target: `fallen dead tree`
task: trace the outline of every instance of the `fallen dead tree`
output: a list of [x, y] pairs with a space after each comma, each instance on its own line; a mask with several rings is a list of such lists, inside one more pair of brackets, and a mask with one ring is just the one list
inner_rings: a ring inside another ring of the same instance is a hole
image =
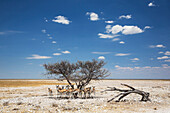
[[148, 101], [152, 101], [149, 99], [149, 94], [150, 93], [146, 92], [136, 89], [133, 87], [126, 84], [120, 84], [127, 87], [131, 89], [127, 90], [124, 90], [113, 87], [107, 87], [111, 89], [104, 90], [106, 91], [116, 91], [123, 92], [117, 95], [113, 98], [107, 101], [108, 102], [112, 101], [113, 100], [118, 97], [120, 98], [115, 102], [118, 102], [126, 96], [132, 93], [138, 94], [142, 96], [141, 101], [146, 101], [144, 102]]

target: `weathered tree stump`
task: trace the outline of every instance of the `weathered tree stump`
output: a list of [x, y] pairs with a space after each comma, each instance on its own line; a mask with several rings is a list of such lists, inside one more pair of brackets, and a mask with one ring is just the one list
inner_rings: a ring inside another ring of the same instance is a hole
[[120, 84], [127, 87], [131, 89], [129, 90], [124, 90], [113, 87], [109, 87], [107, 88], [111, 88], [104, 91], [116, 91], [123, 92], [117, 95], [113, 98], [107, 101], [108, 102], [112, 101], [113, 100], [118, 97], [120, 98], [115, 102], [118, 102], [123, 98], [128, 95], [132, 93], [138, 94], [142, 96], [141, 101], [146, 101], [144, 102], [148, 101], [152, 101], [149, 99], [149, 94], [150, 93], [146, 92], [136, 89], [133, 87], [126, 84]]

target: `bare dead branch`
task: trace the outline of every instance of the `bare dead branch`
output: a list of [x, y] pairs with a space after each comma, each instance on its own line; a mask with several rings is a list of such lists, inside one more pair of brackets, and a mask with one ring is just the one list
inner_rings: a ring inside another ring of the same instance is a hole
[[122, 99], [128, 95], [132, 93], [138, 94], [142, 96], [141, 101], [151, 101], [149, 98], [149, 94], [150, 93], [146, 92], [136, 89], [133, 87], [126, 84], [120, 84], [127, 87], [131, 89], [129, 90], [124, 90], [113, 87], [107, 87], [111, 89], [104, 90], [106, 91], [115, 91], [124, 92], [122, 93], [121, 93], [112, 98], [113, 99], [108, 100], [109, 103], [111, 101], [118, 97], [120, 98], [116, 101], [118, 102]]

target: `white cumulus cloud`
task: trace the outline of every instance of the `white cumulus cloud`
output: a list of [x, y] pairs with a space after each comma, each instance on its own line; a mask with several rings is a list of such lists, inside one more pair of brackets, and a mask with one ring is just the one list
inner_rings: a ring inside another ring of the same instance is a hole
[[156, 47], [161, 48], [165, 48], [165, 46], [161, 45], [156, 45]]
[[165, 53], [161, 51], [159, 52], [158, 53], [158, 54], [162, 54]]
[[119, 41], [121, 39], [119, 38], [115, 38], [111, 41]]
[[105, 23], [110, 23], [108, 24], [113, 23], [114, 23], [114, 21], [105, 21]]
[[159, 45], [151, 45], [148, 47], [153, 48], [165, 48], [165, 46], [161, 44], [157, 44]]
[[113, 38], [118, 36], [120, 35], [116, 35], [104, 34], [100, 33], [98, 34], [99, 38]]
[[109, 33], [111, 32], [112, 34], [116, 34], [120, 32], [125, 35], [136, 34], [144, 32], [142, 29], [137, 26], [126, 26], [128, 25], [123, 26], [119, 25], [115, 25], [111, 27], [111, 25], [107, 25], [106, 28], [106, 32]]
[[58, 56], [62, 54], [60, 53], [53, 53], [53, 55], [54, 55]]
[[54, 44], [58, 42], [54, 41], [52, 41], [53, 44], [54, 42]]
[[170, 55], [170, 51], [166, 51], [165, 54], [166, 55]]
[[139, 58], [134, 58], [132, 59], [129, 60], [135, 61], [139, 61]]
[[144, 31], [137, 26], [124, 26], [123, 29], [122, 34], [127, 35], [131, 34], [135, 34], [142, 33]]
[[166, 59], [170, 58], [170, 57], [166, 56], [161, 56], [163, 57], [158, 57], [156, 58], [161, 60], [162, 59]]
[[128, 53], [119, 53], [115, 54], [115, 56], [127, 56], [131, 54]]
[[123, 29], [124, 28], [120, 25], [116, 25], [111, 28], [106, 28], [106, 32], [110, 33], [111, 31], [112, 34], [116, 34], [122, 31]]
[[91, 21], [95, 21], [99, 20], [98, 14], [97, 14], [93, 12], [87, 12], [86, 15], [90, 15], [90, 19]]
[[106, 58], [103, 56], [99, 56], [98, 59], [104, 60]]
[[149, 26], [145, 26], [144, 29], [151, 29], [151, 27]]
[[72, 21], [69, 21], [66, 17], [62, 16], [56, 16], [58, 17], [54, 17], [56, 18], [51, 21], [59, 23], [64, 24], [68, 24]]
[[121, 44], [125, 44], [125, 42], [123, 41], [118, 42]]
[[123, 15], [119, 16], [119, 19], [125, 18], [126, 19], [130, 19], [131, 17], [131, 15]]
[[157, 6], [155, 4], [151, 2], [151, 3], [148, 4], [149, 7], [152, 7]]
[[26, 57], [26, 59], [48, 59], [53, 57], [47, 56], [42, 56], [35, 54], [33, 54], [32, 57]]
[[63, 54], [68, 54], [72, 52], [69, 51], [62, 51]]

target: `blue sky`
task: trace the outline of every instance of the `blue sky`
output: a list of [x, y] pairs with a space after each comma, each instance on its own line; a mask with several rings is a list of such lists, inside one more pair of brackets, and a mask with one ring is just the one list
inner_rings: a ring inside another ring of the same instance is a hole
[[107, 62], [106, 68], [111, 72], [110, 78], [129, 79], [170, 79], [170, 21], [170, 4], [169, 0], [89, 0], [23, 0], [0, 0], [0, 75], [0, 79], [10, 79], [14, 78], [27, 79], [40, 79], [44, 78], [45, 69], [41, 65], [45, 63], [54, 63], [63, 60], [68, 60], [71, 62], [75, 62], [78, 60], [90, 60], [94, 59], [103, 60]]

